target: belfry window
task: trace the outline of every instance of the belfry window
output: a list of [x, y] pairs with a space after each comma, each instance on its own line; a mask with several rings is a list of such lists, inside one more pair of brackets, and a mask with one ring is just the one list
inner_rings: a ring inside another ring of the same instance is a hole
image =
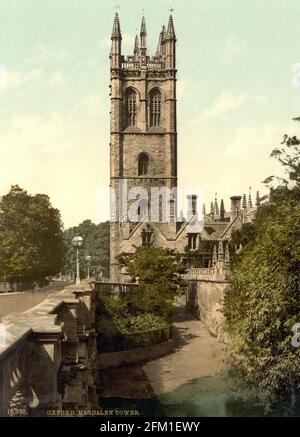
[[136, 126], [136, 93], [133, 89], [129, 89], [126, 94], [126, 127], [133, 126], [131, 127]]
[[150, 93], [150, 127], [156, 127], [160, 126], [161, 122], [161, 93], [158, 89], [154, 90]]
[[138, 176], [143, 176], [147, 174], [149, 169], [149, 158], [147, 154], [145, 153], [141, 153], [138, 159]]

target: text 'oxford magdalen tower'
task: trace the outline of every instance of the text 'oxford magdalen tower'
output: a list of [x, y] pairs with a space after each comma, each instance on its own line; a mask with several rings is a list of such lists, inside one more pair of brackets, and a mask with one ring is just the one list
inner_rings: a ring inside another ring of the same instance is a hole
[[[126, 57], [122, 56], [122, 36], [118, 13], [114, 20], [111, 39], [112, 43], [110, 56], [111, 64], [111, 95], [110, 180], [111, 188], [115, 195], [114, 202], [115, 210], [111, 218], [110, 243], [111, 280], [116, 281], [120, 279], [120, 272], [118, 255], [123, 252], [130, 251], [130, 236], [139, 223], [122, 220], [122, 198], [123, 194], [122, 185], [125, 181], [128, 191], [133, 187], [141, 186], [150, 192], [150, 187], [161, 187], [165, 186], [171, 189], [177, 186], [177, 141], [176, 118], [176, 40], [172, 15], [166, 29], [164, 25], [159, 35], [157, 50], [155, 56], [149, 56], [147, 49], [147, 34], [145, 20], [143, 16], [140, 31], [140, 37], [136, 36], [132, 55]], [[141, 215], [148, 205], [143, 204], [140, 209]], [[142, 236], [139, 244], [143, 244]]]

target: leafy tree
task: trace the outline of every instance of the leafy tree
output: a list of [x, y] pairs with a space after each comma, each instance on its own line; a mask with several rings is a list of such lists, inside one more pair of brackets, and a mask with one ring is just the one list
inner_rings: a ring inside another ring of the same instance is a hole
[[31, 195], [17, 185], [11, 187], [10, 193], [2, 197], [0, 204], [0, 264], [2, 279], [4, 281], [30, 281], [41, 280], [49, 276], [56, 275], [60, 270], [63, 264], [64, 254], [64, 250], [62, 224], [60, 214], [58, 210], [52, 207], [48, 196], [43, 194]]
[[132, 281], [138, 280], [138, 286], [127, 295], [126, 300], [131, 314], [138, 314], [144, 312], [150, 313], [162, 316], [166, 318], [170, 318], [172, 313], [172, 305], [176, 296], [184, 292], [186, 283], [182, 276], [186, 269], [174, 251], [168, 249], [156, 248], [150, 245], [146, 245], [137, 248], [134, 254], [124, 254], [120, 256], [120, 261], [127, 269]]
[[[255, 221], [251, 227], [240, 231], [239, 239], [244, 242], [242, 253], [237, 258], [233, 268], [232, 286], [225, 296], [224, 307], [226, 326], [230, 343], [228, 348], [230, 363], [243, 371], [246, 378], [271, 392], [283, 392], [300, 388], [300, 349], [293, 347], [291, 342], [293, 325], [300, 321], [300, 190], [300, 155], [294, 138], [291, 142], [285, 137], [286, 148], [272, 152], [272, 156], [277, 157], [287, 170], [288, 179], [281, 181], [281, 185], [271, 190], [269, 201], [260, 207]], [[274, 177], [266, 179], [269, 184]]]
[[99, 276], [101, 273], [105, 276], [109, 276], [109, 221], [95, 225], [91, 220], [85, 220], [77, 226], [67, 229], [64, 233], [64, 238], [66, 249], [66, 258], [63, 270], [64, 273], [76, 272], [76, 252], [71, 242], [73, 237], [76, 235], [82, 236], [83, 240], [83, 245], [79, 252], [80, 256], [81, 277], [86, 277], [86, 269], [87, 263], [85, 259], [87, 255], [91, 256], [90, 269], [91, 275]]

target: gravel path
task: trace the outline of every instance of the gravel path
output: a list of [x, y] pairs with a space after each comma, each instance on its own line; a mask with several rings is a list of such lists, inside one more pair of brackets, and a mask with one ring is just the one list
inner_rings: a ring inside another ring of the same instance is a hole
[[171, 392], [180, 386], [187, 383], [196, 378], [213, 375], [217, 373], [224, 368], [224, 344], [218, 342], [216, 338], [212, 337], [205, 327], [202, 322], [186, 311], [185, 306], [183, 301], [179, 301], [176, 305], [175, 312], [175, 347], [172, 353], [158, 359], [150, 361], [142, 365], [137, 365], [108, 370], [99, 372], [101, 397], [118, 397], [130, 399], [144, 399]]
[[175, 330], [175, 349], [173, 353], [159, 359], [151, 361], [144, 365], [143, 369], [151, 386], [156, 396], [170, 392], [182, 385], [196, 378], [213, 375], [219, 372], [224, 366], [224, 344], [218, 342], [216, 338], [212, 337], [202, 322], [189, 313], [182, 304], [178, 303], [176, 309], [176, 320], [174, 324]]

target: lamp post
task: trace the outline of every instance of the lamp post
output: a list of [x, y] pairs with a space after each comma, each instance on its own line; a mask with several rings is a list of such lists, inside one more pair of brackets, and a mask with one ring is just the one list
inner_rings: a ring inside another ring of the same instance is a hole
[[86, 259], [87, 265], [87, 279], [90, 279], [90, 266], [91, 256], [87, 255], [85, 259]]
[[74, 236], [72, 240], [72, 244], [76, 249], [76, 284], [80, 284], [80, 274], [79, 257], [79, 248], [82, 246], [83, 242], [83, 238], [80, 236]]

